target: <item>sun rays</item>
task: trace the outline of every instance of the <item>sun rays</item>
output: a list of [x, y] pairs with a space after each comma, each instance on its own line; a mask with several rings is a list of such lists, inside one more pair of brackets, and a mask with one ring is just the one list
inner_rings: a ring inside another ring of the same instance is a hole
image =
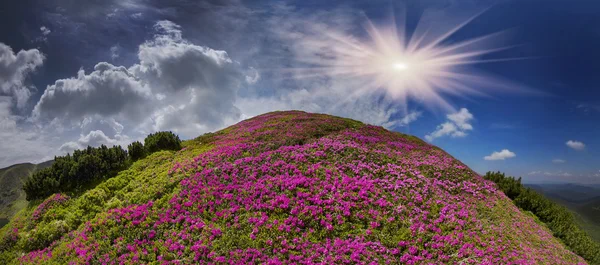
[[488, 58], [490, 54], [500, 52], [516, 46], [504, 45], [505, 32], [500, 32], [458, 40], [450, 38], [478, 16], [474, 16], [443, 30], [428, 23], [418, 23], [414, 29], [409, 31], [401, 19], [395, 20], [387, 25], [377, 25], [367, 19], [363, 34], [319, 24], [311, 25], [298, 44], [300, 52], [294, 59], [301, 67], [287, 68], [283, 70], [290, 72], [299, 80], [323, 77], [348, 85], [344, 99], [382, 92], [388, 100], [402, 104], [412, 99], [432, 108], [453, 109], [448, 99], [449, 95], [463, 97], [469, 95], [486, 95], [486, 90], [502, 86], [500, 81], [489, 76], [475, 71], [471, 65], [481, 63], [499, 62], [524, 58]]

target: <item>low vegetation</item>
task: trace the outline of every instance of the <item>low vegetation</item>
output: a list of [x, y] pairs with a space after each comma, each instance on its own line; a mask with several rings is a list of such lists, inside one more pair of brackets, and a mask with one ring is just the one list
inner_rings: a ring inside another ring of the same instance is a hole
[[443, 151], [416, 138], [358, 122], [326, 115], [290, 111], [269, 113], [239, 123], [223, 130], [180, 143], [183, 149], [148, 152], [130, 166], [79, 195], [55, 194], [25, 209], [0, 230], [0, 264], [312, 264], [571, 264], [585, 264], [584, 260], [569, 250], [532, 216], [522, 212], [490, 181], [484, 179]]
[[600, 264], [600, 245], [591, 238], [578, 224], [576, 219], [568, 209], [550, 200], [541, 194], [530, 188], [524, 187], [521, 183], [521, 178], [509, 177], [502, 173], [498, 172], [488, 172], [484, 178], [495, 182], [498, 186], [519, 208], [532, 213], [551, 230], [554, 236], [562, 240], [567, 247], [593, 264]]
[[139, 142], [135, 142], [128, 146], [129, 153], [119, 146], [114, 146], [110, 148], [104, 145], [96, 148], [91, 147], [81, 150], [75, 150], [72, 155], [61, 156], [55, 157], [54, 162], [51, 167], [39, 171], [32, 174], [27, 180], [23, 186], [28, 201], [45, 198], [56, 193], [66, 193], [73, 192], [77, 193], [85, 190], [92, 184], [97, 183], [114, 176], [120, 171], [128, 167], [131, 163], [149, 154], [162, 150], [177, 150], [181, 149], [181, 141], [178, 136], [170, 132], [158, 132], [147, 136], [144, 141], [145, 146]]

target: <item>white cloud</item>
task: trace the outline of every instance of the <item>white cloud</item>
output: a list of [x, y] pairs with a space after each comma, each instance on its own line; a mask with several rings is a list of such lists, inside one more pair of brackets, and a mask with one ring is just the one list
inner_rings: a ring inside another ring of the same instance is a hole
[[22, 108], [24, 107], [32, 92], [31, 91], [35, 87], [26, 85], [26, 79], [28, 75], [42, 65], [45, 58], [43, 54], [38, 49], [22, 50], [16, 53], [13, 52], [12, 48], [0, 42], [0, 96], [10, 96], [18, 108]]
[[65, 153], [72, 153], [73, 150], [86, 148], [88, 146], [95, 146], [105, 145], [109, 147], [116, 145], [120, 145], [124, 147], [131, 141], [127, 136], [116, 134], [115, 138], [111, 138], [104, 133], [103, 131], [99, 130], [90, 131], [87, 135], [80, 135], [80, 138], [76, 141], [68, 142], [63, 144], [59, 149], [61, 151]]
[[465, 108], [461, 108], [459, 112], [452, 114], [447, 115], [448, 120], [452, 121], [453, 122], [458, 126], [460, 130], [465, 131], [472, 130], [473, 128], [471, 124], [469, 122], [473, 119], [473, 115]]
[[24, 118], [16, 115], [11, 114], [12, 98], [0, 95], [0, 168], [6, 166], [27, 161], [34, 162], [41, 162], [42, 158], [46, 160], [52, 156], [55, 149], [51, 146], [53, 142], [47, 131], [42, 131], [36, 126], [23, 122]]
[[536, 176], [555, 177], [570, 177], [574, 176], [574, 174], [560, 170], [558, 171], [551, 172], [549, 171], [533, 171], [528, 173], [528, 175], [532, 176]]
[[558, 176], [565, 177], [569, 177], [573, 176], [573, 174], [566, 172], [561, 172], [556, 175]]
[[107, 62], [98, 62], [90, 72], [81, 70], [73, 77], [58, 80], [48, 86], [34, 107], [29, 117], [12, 115], [11, 110], [16, 100], [18, 106], [25, 105], [31, 93], [25, 85], [25, 76], [42, 64], [44, 57], [38, 50], [21, 51], [15, 55], [7, 45], [0, 45], [0, 136], [11, 141], [0, 141], [0, 166], [27, 161], [37, 161], [54, 156], [60, 152], [70, 152], [75, 149], [102, 144], [111, 145], [125, 145], [150, 133], [161, 130], [173, 130], [184, 138], [192, 137], [224, 127], [238, 121], [241, 115], [240, 110], [234, 105], [240, 84], [244, 83], [244, 75], [238, 62], [233, 61], [226, 52], [192, 44], [184, 38], [179, 25], [164, 20], [155, 24], [155, 35], [139, 46], [138, 55], [139, 62], [129, 67], [117, 66]]
[[79, 71], [77, 77], [57, 80], [54, 85], [48, 86], [33, 110], [32, 116], [37, 119], [47, 119], [60, 118], [66, 121], [78, 121], [92, 115], [101, 115], [107, 117], [118, 117], [136, 120], [144, 118], [151, 107], [151, 90], [146, 86], [130, 71], [124, 67], [118, 67], [106, 62], [101, 62], [96, 65], [93, 72], [86, 74], [83, 69]]
[[51, 32], [51, 30], [45, 26], [41, 26], [40, 29], [40, 30], [42, 33], [42, 35], [46, 36], [50, 34]]
[[160, 21], [155, 24], [156, 36], [139, 46], [138, 57], [140, 62], [128, 68], [104, 62], [98, 63], [88, 75], [81, 69], [76, 77], [59, 80], [47, 88], [31, 114], [37, 120], [49, 120], [60, 118], [66, 121], [77, 122], [93, 116], [109, 118], [130, 124], [141, 133], [147, 133], [159, 130], [171, 130], [192, 137], [207, 131], [216, 129], [238, 120], [241, 112], [234, 104], [237, 97], [237, 91], [243, 79], [243, 75], [237, 63], [230, 59], [226, 52], [192, 44], [183, 38], [180, 26], [170, 21]]
[[143, 14], [140, 12], [136, 13], [134, 13], [130, 15], [131, 18], [138, 19], [142, 18]]
[[579, 151], [585, 149], [585, 144], [579, 141], [570, 140], [566, 142], [566, 145], [571, 148]]
[[466, 132], [473, 130], [473, 127], [470, 122], [475, 118], [466, 108], [461, 108], [458, 112], [447, 115], [448, 121], [443, 123], [437, 127], [435, 131], [425, 136], [426, 140], [430, 142], [437, 138], [448, 135], [452, 137], [464, 137], [469, 134]]
[[567, 162], [565, 160], [561, 159], [553, 159], [552, 162], [553, 163], [558, 164]]
[[251, 67], [250, 67], [246, 74], [245, 79], [248, 84], [255, 84], [260, 78], [261, 77], [259, 73], [255, 68]]
[[502, 151], [498, 152], [494, 152], [490, 155], [484, 157], [485, 160], [491, 161], [500, 160], [504, 160], [510, 158], [516, 157], [516, 154], [507, 149], [503, 149]]
[[120, 55], [119, 50], [120, 50], [118, 45], [115, 45], [110, 48], [111, 58], [113, 61], [118, 58], [120, 57]]
[[415, 121], [420, 117], [422, 116], [422, 112], [420, 111], [414, 111], [409, 113], [401, 119], [399, 120], [398, 125], [401, 126], [406, 126]]

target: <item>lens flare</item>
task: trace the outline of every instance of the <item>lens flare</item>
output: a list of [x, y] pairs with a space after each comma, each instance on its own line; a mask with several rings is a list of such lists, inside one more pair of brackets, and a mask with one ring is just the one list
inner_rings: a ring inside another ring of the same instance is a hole
[[399, 71], [403, 71], [408, 69], [408, 65], [402, 62], [397, 62], [392, 65], [392, 66], [394, 70]]
[[[430, 107], [454, 110], [453, 106], [444, 97], [448, 95], [463, 97], [468, 94], [487, 95], [486, 90], [499, 88], [503, 91], [516, 90], [524, 88], [484, 74], [469, 66], [474, 64], [524, 59], [529, 57], [491, 59], [483, 57], [493, 53], [506, 50], [517, 46], [499, 46], [505, 44], [507, 30], [457, 41], [451, 37], [480, 14], [460, 22], [448, 27], [446, 20], [439, 19], [440, 27], [432, 24], [436, 17], [430, 18], [425, 22], [421, 21], [408, 35], [405, 25], [395, 20], [387, 26], [378, 26], [367, 19], [364, 37], [359, 32], [347, 30], [338, 30], [334, 27], [321, 24], [309, 26], [307, 31], [291, 35], [296, 42], [295, 47], [297, 66], [289, 69], [297, 79], [323, 77], [331, 81], [346, 84], [348, 91], [343, 92], [347, 98], [355, 98], [383, 91], [387, 98], [395, 102], [407, 103], [407, 99], [411, 98]], [[447, 27], [442, 31], [443, 26]]]

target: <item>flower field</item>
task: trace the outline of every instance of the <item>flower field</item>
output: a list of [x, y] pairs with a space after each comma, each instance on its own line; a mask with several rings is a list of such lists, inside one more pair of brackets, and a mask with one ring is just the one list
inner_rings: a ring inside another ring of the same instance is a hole
[[338, 117], [294, 111], [268, 113], [239, 123], [224, 130], [184, 142], [182, 151], [161, 151], [149, 156], [76, 198], [57, 194], [24, 210], [0, 231], [0, 263], [17, 264], [586, 264], [583, 259], [569, 251], [545, 226], [521, 211], [495, 186], [443, 151], [414, 137]]

